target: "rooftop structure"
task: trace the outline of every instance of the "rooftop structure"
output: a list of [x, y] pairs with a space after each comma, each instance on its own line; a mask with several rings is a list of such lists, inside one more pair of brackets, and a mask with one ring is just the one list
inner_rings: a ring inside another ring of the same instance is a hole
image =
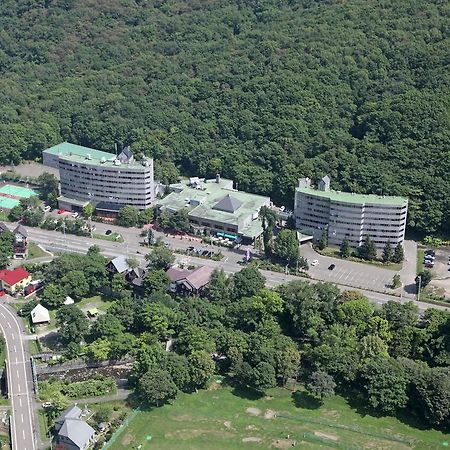
[[6, 269], [0, 270], [0, 281], [2, 281], [10, 286], [16, 285], [18, 283], [29, 278], [31, 274], [21, 267], [12, 270]]
[[107, 264], [107, 268], [110, 272], [122, 274], [122, 273], [126, 272], [131, 269], [129, 265], [125, 256], [121, 255], [113, 259]]
[[357, 247], [361, 245], [366, 235], [370, 236], [378, 248], [382, 248], [388, 240], [394, 245], [403, 242], [405, 233], [408, 199], [394, 196], [381, 196], [373, 194], [359, 194], [330, 190], [330, 178], [326, 176], [320, 180], [317, 190], [312, 186], [309, 178], [301, 179], [295, 193], [295, 208], [294, 212], [297, 228], [306, 234], [312, 235], [318, 241], [323, 233], [327, 233], [329, 244], [334, 245], [340, 245], [345, 238], [349, 241], [350, 246]]
[[183, 269], [175, 266], [169, 269], [166, 273], [171, 283], [170, 284], [169, 290], [173, 292], [180, 291], [186, 293], [191, 293], [198, 294], [209, 282], [213, 272], [213, 268], [205, 266], [202, 266], [192, 270]]
[[93, 203], [100, 214], [109, 217], [115, 217], [122, 206], [130, 205], [142, 210], [150, 207], [155, 195], [155, 187], [153, 173], [153, 161], [150, 157], [136, 160], [129, 147], [124, 148], [118, 155], [65, 142], [43, 151], [43, 164], [53, 167], [59, 168], [61, 184], [61, 196], [58, 200], [61, 208], [78, 211], [88, 202]]
[[95, 430], [91, 426], [81, 419], [81, 410], [75, 404], [65, 410], [55, 421], [56, 440], [58, 444], [65, 448], [72, 450], [86, 450], [91, 443], [95, 434]]
[[253, 239], [259, 236], [262, 232], [262, 225], [258, 215], [261, 207], [270, 205], [270, 198], [233, 189], [233, 180], [221, 179], [218, 175], [216, 179], [210, 180], [200, 179], [196, 177], [169, 186], [171, 193], [164, 198], [156, 201], [159, 210], [166, 210], [170, 212], [175, 212], [181, 209], [187, 209], [189, 218], [192, 225], [201, 228], [208, 228], [215, 231], [232, 233], [232, 235]]
[[46, 323], [50, 322], [50, 317], [48, 309], [43, 306], [39, 304], [31, 311], [31, 315], [32, 323], [35, 324]]

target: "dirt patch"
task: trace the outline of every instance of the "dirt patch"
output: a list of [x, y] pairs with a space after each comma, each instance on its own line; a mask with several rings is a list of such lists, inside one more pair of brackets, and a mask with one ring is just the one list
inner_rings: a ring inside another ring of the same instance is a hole
[[261, 410], [258, 408], [254, 407], [250, 407], [246, 409], [246, 412], [251, 415], [255, 416], [259, 416], [261, 414]]
[[326, 433], [320, 432], [314, 432], [314, 434], [315, 436], [324, 438], [329, 439], [334, 441], [338, 441], [340, 439], [337, 436]]
[[258, 443], [262, 441], [262, 439], [258, 437], [247, 437], [242, 439], [242, 442], [249, 442]]
[[259, 429], [254, 425], [248, 425], [246, 428], [246, 430], [254, 430], [252, 431], [257, 430]]
[[131, 436], [133, 435], [127, 433], [123, 438], [121, 441], [121, 444], [125, 447], [129, 447], [130, 445], [134, 440], [134, 436]]
[[268, 409], [265, 413], [264, 416], [265, 419], [272, 419], [276, 417], [276, 411]]
[[273, 447], [284, 450], [295, 446], [296, 445], [296, 441], [292, 439], [278, 439], [272, 441], [272, 447]]
[[232, 428], [231, 427], [231, 423], [230, 421], [226, 421], [222, 424], [228, 429]]
[[322, 412], [322, 416], [329, 418], [335, 419], [339, 419], [340, 418], [340, 414], [338, 411], [334, 410], [328, 410]]
[[264, 399], [265, 400], [269, 401], [274, 399], [274, 397], [272, 396], [265, 396]]
[[217, 390], [221, 388], [221, 385], [213, 381], [210, 385], [209, 384], [208, 390]]

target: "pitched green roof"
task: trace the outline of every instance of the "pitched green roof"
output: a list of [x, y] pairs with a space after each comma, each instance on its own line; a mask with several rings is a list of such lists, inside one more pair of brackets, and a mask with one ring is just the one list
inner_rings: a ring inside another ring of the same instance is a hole
[[360, 194], [329, 190], [331, 191], [322, 191], [311, 188], [296, 188], [296, 192], [299, 192], [313, 196], [318, 197], [326, 198], [332, 201], [354, 204], [364, 204], [387, 205], [398, 206], [407, 205], [408, 199], [403, 197], [395, 196], [381, 196], [374, 194]]

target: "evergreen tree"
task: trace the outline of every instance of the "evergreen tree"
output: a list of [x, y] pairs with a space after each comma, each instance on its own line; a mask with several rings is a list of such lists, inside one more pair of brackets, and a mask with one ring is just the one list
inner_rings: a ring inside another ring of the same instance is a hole
[[392, 261], [396, 263], [401, 263], [404, 259], [404, 251], [403, 247], [401, 243], [398, 243], [394, 250]]
[[377, 254], [375, 244], [373, 240], [371, 239], [369, 235], [366, 235], [363, 243], [358, 249], [358, 256], [362, 258], [370, 261], [376, 259]]
[[393, 256], [393, 250], [390, 241], [387, 241], [385, 245], [383, 250], [382, 261], [385, 263], [387, 263], [391, 261]]
[[340, 247], [340, 256], [343, 258], [348, 258], [350, 255], [351, 250], [349, 245], [349, 241], [346, 239], [344, 239], [341, 244]]
[[328, 230], [326, 229], [324, 229], [322, 233], [321, 237], [318, 243], [318, 249], [321, 250], [325, 249], [328, 245]]

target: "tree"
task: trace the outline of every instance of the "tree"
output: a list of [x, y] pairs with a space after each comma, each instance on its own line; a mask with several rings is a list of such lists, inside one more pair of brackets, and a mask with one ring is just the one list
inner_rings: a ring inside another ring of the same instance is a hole
[[95, 207], [92, 203], [88, 202], [83, 208], [83, 213], [85, 217], [89, 218], [93, 216], [95, 212]]
[[42, 303], [47, 307], [51, 309], [56, 309], [62, 306], [66, 298], [66, 293], [64, 289], [60, 285], [49, 283], [44, 288], [41, 295]]
[[393, 414], [398, 410], [406, 406], [408, 399], [407, 392], [408, 378], [401, 365], [393, 358], [378, 357], [367, 364], [362, 371], [362, 377], [367, 398], [369, 405], [374, 409], [382, 412], [385, 414]]
[[140, 226], [144, 226], [142, 225], [149, 224], [154, 218], [154, 208], [148, 208], [139, 212], [138, 217], [138, 221], [137, 225]]
[[392, 261], [395, 263], [401, 263], [404, 259], [404, 251], [403, 247], [401, 243], [398, 243], [394, 250], [393, 256], [392, 257]]
[[275, 241], [274, 247], [274, 251], [275, 255], [286, 263], [291, 264], [296, 264], [300, 258], [300, 254], [299, 243], [297, 239], [297, 232], [295, 231], [284, 229], [278, 235]]
[[392, 288], [395, 289], [401, 286], [401, 279], [399, 274], [398, 273], [394, 275], [392, 281]]
[[253, 378], [252, 383], [250, 386], [259, 391], [263, 391], [266, 389], [271, 388], [276, 386], [275, 370], [273, 366], [267, 362], [260, 362], [254, 367], [253, 372]]
[[202, 388], [206, 387], [209, 380], [214, 373], [215, 365], [211, 357], [207, 352], [201, 350], [192, 352], [188, 357], [189, 371], [191, 383], [195, 388]]
[[188, 232], [190, 229], [190, 223], [188, 213], [189, 212], [185, 209], [179, 209], [181, 210], [177, 211], [170, 216], [170, 220], [169, 225], [170, 228], [176, 231], [184, 232]]
[[110, 352], [111, 348], [110, 343], [107, 339], [98, 339], [93, 342], [87, 346], [86, 351], [86, 355], [90, 360], [95, 361], [104, 361], [108, 359]]
[[272, 253], [272, 247], [273, 229], [276, 223], [277, 218], [276, 213], [274, 210], [266, 206], [261, 206], [259, 213], [259, 217], [262, 222], [263, 234], [264, 250], [266, 257], [270, 257]]
[[319, 370], [312, 373], [306, 386], [308, 391], [312, 394], [322, 399], [333, 396], [335, 393], [336, 384], [332, 376], [325, 372]]
[[171, 266], [175, 262], [175, 257], [172, 251], [168, 248], [164, 246], [156, 246], [151, 253], [147, 254], [145, 257], [147, 261], [147, 266], [149, 270], [156, 270], [161, 269], [165, 270]]
[[166, 292], [169, 286], [170, 281], [165, 271], [161, 269], [157, 270], [152, 270], [147, 273], [144, 281], [144, 285], [145, 295], [148, 296], [156, 292]]
[[57, 197], [59, 194], [59, 181], [54, 175], [47, 172], [44, 172], [36, 178], [36, 182], [40, 187], [41, 195], [44, 201], [45, 199], [47, 202], [50, 195]]
[[393, 257], [393, 251], [392, 246], [390, 241], [388, 240], [385, 245], [383, 249], [382, 259], [383, 263], [390, 263]]
[[124, 330], [124, 327], [119, 318], [109, 313], [105, 313], [107, 314], [102, 315], [92, 324], [91, 328], [90, 333], [93, 339], [101, 339], [99, 338], [111, 339], [118, 335], [123, 334]]
[[340, 247], [340, 256], [343, 258], [348, 258], [350, 255], [351, 251], [349, 243], [350, 242], [346, 239], [344, 239], [341, 244]]
[[24, 224], [29, 225], [27, 226], [35, 227], [39, 226], [42, 222], [44, 218], [44, 212], [39, 208], [31, 208], [25, 210], [22, 215], [22, 219]]
[[78, 343], [82, 341], [89, 328], [89, 324], [88, 320], [81, 310], [74, 305], [65, 305], [60, 308], [56, 314], [56, 318], [59, 328], [59, 332], [63, 338], [67, 343], [72, 342]]
[[285, 385], [289, 378], [297, 378], [298, 373], [300, 365], [300, 353], [292, 341], [290, 343], [277, 351], [275, 356], [276, 362], [276, 373], [277, 377], [281, 378], [283, 385]]
[[167, 353], [166, 364], [166, 368], [179, 390], [183, 391], [189, 388], [190, 382], [190, 376], [187, 357], [183, 355], [179, 355], [173, 352]]
[[82, 298], [88, 295], [90, 290], [89, 285], [84, 274], [83, 270], [75, 270], [70, 272], [63, 276], [61, 280], [61, 284], [67, 294], [74, 297], [78, 299]]
[[425, 288], [431, 281], [432, 279], [432, 275], [431, 271], [427, 270], [424, 270], [418, 274], [415, 280], [416, 282], [417, 287], [419, 287], [419, 284], [421, 289]]
[[358, 256], [363, 259], [369, 260], [370, 261], [376, 259], [377, 254], [375, 244], [373, 240], [371, 239], [369, 235], [366, 235], [363, 243], [358, 249]]
[[223, 269], [215, 269], [211, 276], [210, 280], [204, 292], [204, 296], [210, 301], [216, 303], [223, 304], [227, 304], [230, 299], [230, 280], [225, 273]]
[[132, 206], [127, 205], [120, 209], [118, 213], [117, 222], [118, 225], [126, 227], [133, 227], [138, 225], [139, 221], [139, 210]]
[[324, 250], [328, 245], [328, 228], [324, 229], [318, 242], [318, 246], [319, 250]]
[[233, 291], [235, 298], [249, 297], [256, 294], [264, 287], [265, 283], [265, 278], [261, 274], [257, 268], [251, 267], [246, 267], [238, 272], [234, 274], [232, 278], [233, 286]]
[[143, 402], [149, 405], [154, 405], [158, 407], [176, 398], [178, 391], [177, 387], [168, 371], [157, 367], [152, 367], [140, 378], [136, 392]]
[[110, 418], [112, 413], [112, 409], [111, 406], [107, 405], [100, 405], [97, 409], [97, 410], [94, 416], [97, 423], [101, 423], [108, 422]]
[[111, 280], [111, 289], [114, 294], [119, 298], [124, 296], [129, 291], [128, 286], [129, 286], [123, 275], [119, 273], [115, 273], [117, 274], [114, 274]]

